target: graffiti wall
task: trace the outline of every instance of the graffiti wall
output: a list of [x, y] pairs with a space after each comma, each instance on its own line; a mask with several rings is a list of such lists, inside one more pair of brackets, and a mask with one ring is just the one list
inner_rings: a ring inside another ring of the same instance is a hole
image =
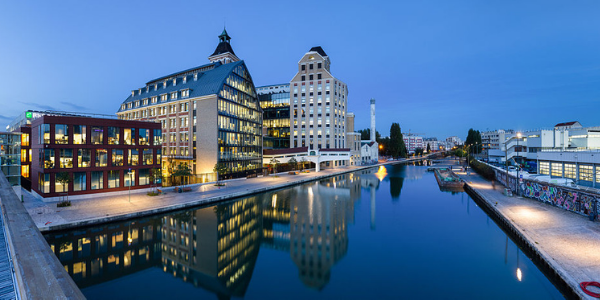
[[[549, 204], [580, 214], [588, 216], [594, 214], [597, 220], [600, 209], [598, 202], [600, 200], [599, 195], [582, 192], [576, 189], [540, 182], [523, 179], [519, 184], [519, 194], [525, 197], [531, 198]], [[495, 169], [496, 179], [506, 187], [506, 172]], [[516, 192], [516, 177], [508, 175], [508, 186], [513, 192]]]

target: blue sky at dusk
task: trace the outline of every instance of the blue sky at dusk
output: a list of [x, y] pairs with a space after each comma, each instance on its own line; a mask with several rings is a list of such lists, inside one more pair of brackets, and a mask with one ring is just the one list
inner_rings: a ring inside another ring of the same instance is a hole
[[289, 82], [297, 70], [297, 62], [311, 47], [321, 45], [330, 57], [332, 74], [347, 83], [349, 88], [349, 111], [356, 113], [356, 129], [368, 127], [369, 98], [377, 98], [377, 130], [386, 136], [392, 122], [399, 122], [404, 132], [410, 131], [440, 138], [455, 135], [465, 138], [469, 128], [486, 129], [511, 128], [520, 130], [550, 127], [559, 122], [579, 120], [586, 127], [600, 124], [600, 0], [568, 1], [440, 1], [230, 1], [131, 1], [4, 1], [0, 10], [0, 124], [5, 125], [26, 109], [53, 110], [114, 114], [133, 89], [140, 88], [151, 79], [207, 63], [225, 23], [235, 52], [248, 66], [256, 86]]

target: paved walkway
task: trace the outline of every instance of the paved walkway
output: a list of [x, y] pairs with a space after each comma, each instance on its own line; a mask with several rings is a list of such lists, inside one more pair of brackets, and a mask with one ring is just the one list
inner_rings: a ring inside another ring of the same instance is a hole
[[59, 230], [77, 226], [94, 224], [131, 218], [214, 202], [232, 198], [284, 187], [338, 174], [366, 168], [362, 166], [349, 166], [332, 169], [323, 169], [319, 172], [301, 173], [297, 175], [280, 174], [276, 177], [270, 176], [247, 179], [239, 179], [226, 181], [226, 187], [217, 187], [212, 183], [191, 186], [192, 192], [175, 193], [171, 187], [162, 189], [164, 194], [152, 197], [146, 195], [146, 192], [132, 191], [130, 199], [127, 194], [122, 195], [104, 196], [78, 200], [71, 200], [72, 206], [60, 208], [56, 208], [56, 202], [47, 203], [35, 198], [29, 193], [24, 192], [24, 205], [40, 231]]
[[579, 283], [583, 281], [600, 281], [600, 222], [591, 222], [588, 218], [532, 199], [520, 197], [506, 197], [502, 192], [504, 188], [500, 183], [494, 185], [474, 172], [467, 176], [465, 172], [457, 172], [468, 185], [482, 196], [495, 209], [511, 222], [530, 243], [536, 247], [540, 254], [582, 298], [593, 299], [583, 293], [579, 287]]

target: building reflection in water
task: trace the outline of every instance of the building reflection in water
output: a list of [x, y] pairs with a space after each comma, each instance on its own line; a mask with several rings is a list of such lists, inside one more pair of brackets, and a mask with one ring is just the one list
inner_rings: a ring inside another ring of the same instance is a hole
[[348, 252], [348, 225], [355, 222], [354, 209], [356, 201], [360, 201], [362, 189], [369, 190], [371, 209], [371, 228], [375, 229], [375, 195], [381, 181], [376, 174], [376, 169], [342, 175], [314, 183], [225, 203], [209, 207], [139, 220], [61, 233], [45, 235], [49, 245], [81, 289], [153, 267], [157, 267], [169, 274], [193, 285], [211, 291], [220, 299], [245, 296], [261, 246], [287, 252], [298, 269], [300, 280], [308, 287], [320, 290], [329, 282], [332, 267]]

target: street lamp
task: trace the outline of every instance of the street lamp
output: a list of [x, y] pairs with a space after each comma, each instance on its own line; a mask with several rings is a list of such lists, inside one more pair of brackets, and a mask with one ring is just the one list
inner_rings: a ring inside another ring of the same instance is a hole
[[[515, 156], [515, 162], [517, 162], [517, 170], [516, 187], [516, 192], [518, 196], [519, 194], [519, 190], [518, 186], [519, 182], [519, 173], [520, 165], [517, 161]], [[517, 142], [515, 150], [517, 151], [516, 157], [517, 155], [518, 157], [518, 150], [521, 150], [517, 147], [519, 147], [519, 140], [521, 137], [521, 133], [519, 132], [517, 132]]]
[[131, 192], [132, 178], [131, 180], [132, 174], [131, 168], [129, 168], [129, 172], [128, 173], [130, 181], [129, 180], [129, 203], [131, 203], [131, 196], [130, 198], [131, 193], [130, 192]]

